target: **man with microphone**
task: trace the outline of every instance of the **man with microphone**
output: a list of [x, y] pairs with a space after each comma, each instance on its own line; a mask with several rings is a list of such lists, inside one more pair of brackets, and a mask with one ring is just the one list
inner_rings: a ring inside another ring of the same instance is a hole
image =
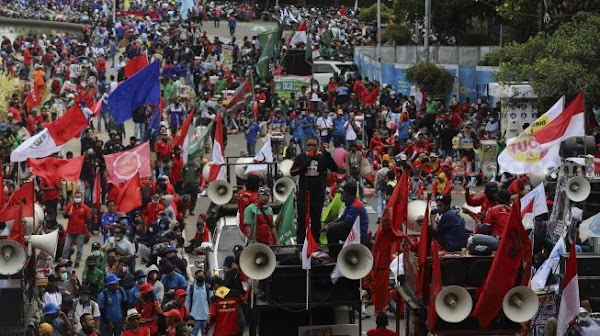
[[297, 208], [298, 212], [297, 235], [297, 241], [301, 243], [304, 242], [305, 234], [305, 222], [304, 218], [308, 207], [311, 223], [311, 230], [314, 238], [316, 239], [320, 236], [321, 226], [320, 219], [325, 199], [326, 180], [328, 170], [332, 172], [337, 172], [339, 168], [328, 151], [329, 143], [323, 143], [319, 152], [319, 146], [318, 139], [315, 135], [307, 138], [306, 143], [306, 151], [297, 155], [290, 171], [292, 176], [299, 176], [299, 181], [297, 193]]

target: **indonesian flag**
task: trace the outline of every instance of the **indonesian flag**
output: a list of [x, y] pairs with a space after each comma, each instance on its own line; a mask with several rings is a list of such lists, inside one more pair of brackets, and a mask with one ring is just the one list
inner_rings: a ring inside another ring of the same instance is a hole
[[317, 44], [313, 44], [311, 48], [312, 56], [313, 59], [316, 59], [320, 57], [321, 56], [320, 54], [319, 45]]
[[191, 122], [192, 123], [194, 115], [195, 115], [195, 106], [188, 114], [182, 125], [181, 129], [173, 136], [173, 141], [174, 145], [179, 145], [177, 146], [183, 147], [184, 141], [187, 137], [187, 136]]
[[83, 162], [85, 157], [83, 155], [72, 159], [60, 159], [51, 157], [40, 159], [28, 159], [27, 163], [32, 169], [33, 174], [45, 180], [49, 185], [54, 185], [64, 179], [70, 182], [74, 182], [78, 180], [81, 172]]
[[[360, 218], [358, 215], [343, 245], [345, 247], [350, 244], [356, 244], [356, 243], [360, 244], [360, 238], [361, 240], [360, 231]], [[336, 265], [331, 275], [331, 282], [336, 283], [338, 279], [343, 276], [336, 263]], [[333, 242], [336, 243], [338, 242]]]
[[[305, 225], [306, 231], [305, 238], [303, 243], [302, 252], [302, 268], [306, 270], [311, 269], [311, 257], [314, 252], [320, 251], [318, 245], [312, 233], [311, 227], [310, 212], [310, 207], [306, 205], [305, 221]], [[304, 204], [310, 205], [310, 198], [309, 193], [306, 193], [306, 203]]]
[[13, 220], [19, 215], [19, 211], [21, 211], [21, 217], [34, 217], [34, 188], [33, 181], [25, 184], [15, 191], [7, 203], [4, 207], [0, 212], [0, 222], [4, 222], [8, 221]]
[[138, 71], [149, 65], [148, 58], [146, 54], [147, 53], [144, 53], [140, 55], [135, 57], [128, 62], [126, 64], [124, 68], [124, 74], [126, 78], [129, 78], [136, 74]]
[[307, 42], [307, 21], [305, 18], [298, 27], [295, 33], [290, 42], [290, 47], [295, 47], [297, 43], [302, 43], [306, 44]]
[[224, 152], [222, 124], [222, 120], [220, 116], [216, 116], [215, 121], [215, 135], [213, 143], [212, 155], [212, 159], [213, 163], [210, 167], [209, 176], [208, 182], [212, 182], [216, 180], [226, 180], [226, 166], [222, 166], [225, 164], [224, 156]]
[[92, 199], [92, 203], [94, 207], [100, 207], [102, 196], [101, 177], [101, 173], [99, 169], [100, 168], [96, 168], [96, 172], [94, 180]]
[[544, 183], [540, 183], [540, 184], [521, 199], [521, 216], [523, 220], [523, 223], [526, 229], [533, 229], [533, 222], [534, 218], [541, 214], [548, 213], [548, 209], [545, 192]]
[[533, 131], [532, 135], [543, 148], [548, 148], [556, 145], [560, 145], [560, 142], [565, 139], [576, 136], [585, 136], [585, 111], [583, 99], [583, 92], [580, 92], [564, 111], [561, 113], [554, 113], [557, 111], [551, 111], [555, 114], [547, 114], [543, 116], [551, 120], [542, 128], [534, 130]]
[[564, 281], [564, 288], [562, 292], [558, 317], [557, 335], [565, 335], [569, 325], [578, 315], [580, 304], [579, 288], [578, 283], [576, 248], [575, 242], [571, 246], [567, 262]]
[[255, 156], [253, 160], [256, 164], [252, 164], [247, 167], [245, 173], [246, 175], [255, 172], [267, 172], [268, 168], [267, 163], [273, 163], [273, 156], [270, 135], [267, 140], [259, 152]]

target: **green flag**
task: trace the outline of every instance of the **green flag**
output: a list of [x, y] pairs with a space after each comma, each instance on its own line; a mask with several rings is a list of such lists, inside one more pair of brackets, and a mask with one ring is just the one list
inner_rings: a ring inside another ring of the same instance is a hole
[[188, 147], [188, 160], [198, 160], [204, 155], [205, 147], [205, 143], [208, 138], [209, 134], [211, 133], [214, 122], [212, 120], [200, 136], [193, 136], [195, 135], [190, 136]]
[[280, 244], [284, 244], [290, 240], [296, 233], [295, 210], [295, 194], [292, 192], [287, 198], [279, 212], [277, 219], [275, 220], [275, 224], [277, 228]]
[[275, 48], [280, 42], [283, 31], [283, 27], [280, 23], [275, 29], [270, 31], [264, 32], [258, 35], [259, 44], [261, 49], [261, 54], [256, 66], [258, 76], [262, 79], [270, 79], [271, 75], [269, 71], [269, 62], [273, 57]]
[[332, 200], [328, 205], [323, 212], [321, 217], [321, 221], [322, 225], [326, 225], [338, 218], [344, 206], [341, 197], [341, 193], [337, 193]]

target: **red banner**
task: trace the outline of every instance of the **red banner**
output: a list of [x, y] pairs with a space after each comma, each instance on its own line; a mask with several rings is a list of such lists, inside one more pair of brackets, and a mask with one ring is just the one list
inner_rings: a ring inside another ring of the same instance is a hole
[[48, 131], [57, 146], [61, 145], [76, 137], [80, 136], [82, 130], [89, 125], [88, 121], [78, 104], [75, 104], [74, 106], [67, 110], [63, 116], [55, 121], [47, 125]]
[[33, 182], [28, 182], [13, 193], [8, 202], [0, 212], [0, 222], [4, 222], [16, 219], [20, 210], [22, 217], [34, 217], [34, 187]]
[[126, 182], [135, 176], [135, 174], [139, 172], [140, 178], [144, 178], [152, 176], [152, 171], [150, 161], [150, 150], [149, 143], [146, 142], [130, 150], [108, 155], [104, 155], [107, 170], [109, 174], [108, 182], [115, 184], [123, 183]]
[[84, 156], [71, 159], [60, 159], [52, 157], [41, 159], [28, 159], [27, 162], [32, 169], [33, 174], [44, 179], [48, 184], [53, 185], [59, 182], [63, 178], [68, 181], [73, 182], [78, 181], [81, 171], [82, 165], [84, 160]]

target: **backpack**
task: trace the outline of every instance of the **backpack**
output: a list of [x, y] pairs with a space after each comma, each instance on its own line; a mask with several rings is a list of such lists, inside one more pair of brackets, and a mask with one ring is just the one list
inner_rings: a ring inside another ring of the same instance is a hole
[[[121, 297], [121, 310], [123, 315], [125, 316], [128, 308], [128, 297], [126, 294], [125, 290], [121, 287], [119, 287], [119, 293]], [[107, 310], [108, 299], [107, 296], [109, 289], [107, 288], [102, 291], [103, 294], [104, 292], [103, 299], [103, 307], [105, 307], [101, 309], [101, 316], [106, 316]]]
[[[194, 296], [194, 292], [195, 284], [193, 283], [188, 286], [188, 291], [190, 299], [190, 312], [192, 311], [194, 302], [193, 300]], [[210, 298], [209, 291], [210, 291], [208, 283], [205, 281], [204, 285], [206, 293], [207, 300], [211, 299]]]

